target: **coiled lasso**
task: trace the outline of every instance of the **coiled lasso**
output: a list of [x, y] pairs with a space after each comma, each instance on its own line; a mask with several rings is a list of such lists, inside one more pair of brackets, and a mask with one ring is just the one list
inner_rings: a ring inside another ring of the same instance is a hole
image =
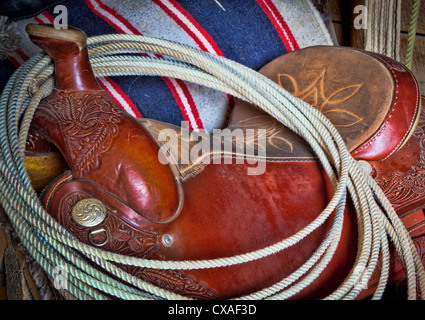
[[[179, 43], [147, 37], [130, 35], [104, 35], [88, 39], [90, 61], [96, 76], [152, 75], [178, 78], [216, 89], [257, 105], [307, 141], [319, 158], [333, 186], [334, 195], [323, 212], [310, 224], [295, 234], [263, 249], [231, 257], [207, 260], [187, 261], [162, 261], [136, 258], [104, 251], [80, 242], [53, 219], [43, 207], [31, 184], [24, 163], [24, 153], [28, 130], [33, 114], [40, 100], [51, 93], [54, 86], [52, 60], [45, 54], [40, 54], [27, 61], [10, 78], [2, 94], [0, 102], [0, 144], [1, 148], [0, 169], [0, 201], [13, 227], [26, 249], [51, 278], [55, 279], [55, 267], [61, 266], [67, 269], [67, 292], [78, 299], [106, 299], [112, 296], [123, 299], [188, 299], [180, 295], [153, 285], [131, 275], [118, 267], [114, 263], [143, 267], [163, 269], [189, 269], [214, 268], [243, 263], [262, 258], [292, 246], [319, 227], [335, 212], [330, 230], [313, 255], [295, 272], [268, 288], [237, 299], [286, 299], [300, 291], [316, 279], [332, 259], [340, 240], [344, 210], [348, 193], [352, 199], [357, 213], [359, 236], [358, 254], [351, 272], [344, 281], [327, 299], [354, 299], [368, 282], [378, 262], [378, 257], [382, 256], [381, 276], [373, 298], [381, 298], [387, 283], [389, 272], [389, 240], [393, 243], [399, 254], [405, 267], [408, 283], [408, 299], [415, 299], [419, 292], [425, 299], [425, 271], [411, 238], [389, 202], [374, 180], [362, 170], [349, 153], [342, 139], [330, 121], [316, 109], [292, 95], [275, 83], [251, 69], [229, 60]], [[141, 52], [162, 55], [166, 58], [136, 55]], [[93, 262], [102, 268], [93, 268]]]

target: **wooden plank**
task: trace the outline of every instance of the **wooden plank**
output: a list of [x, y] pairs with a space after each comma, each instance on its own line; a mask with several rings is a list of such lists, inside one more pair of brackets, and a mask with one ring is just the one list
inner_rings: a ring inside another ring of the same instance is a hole
[[356, 29], [351, 25], [345, 25], [334, 21], [334, 28], [336, 36], [338, 43], [338, 45], [343, 46], [353, 47], [361, 49], [365, 48], [364, 47], [364, 30], [360, 29]]
[[364, 0], [329, 0], [328, 5], [331, 18], [333, 22], [336, 37], [338, 41], [338, 45], [344, 46], [348, 46], [358, 48], [364, 48], [364, 30], [360, 29], [355, 29], [353, 23], [356, 16], [354, 12], [355, 6], [364, 4]]
[[329, 11], [332, 18], [334, 22], [341, 22], [349, 24], [353, 24], [355, 16], [354, 11], [355, 6], [360, 5], [364, 5], [366, 0], [328, 0]]

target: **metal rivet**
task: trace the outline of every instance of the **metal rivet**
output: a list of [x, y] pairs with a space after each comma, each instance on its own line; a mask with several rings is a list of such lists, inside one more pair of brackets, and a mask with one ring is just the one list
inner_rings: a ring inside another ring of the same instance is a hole
[[87, 198], [79, 201], [73, 206], [72, 211], [72, 216], [75, 221], [80, 225], [86, 227], [93, 227], [98, 225], [103, 222], [106, 216], [106, 211], [107, 211], [106, 207], [100, 200], [93, 198]]
[[162, 237], [162, 242], [164, 246], [170, 247], [172, 245], [173, 241], [173, 239], [171, 235], [169, 234], [164, 234]]

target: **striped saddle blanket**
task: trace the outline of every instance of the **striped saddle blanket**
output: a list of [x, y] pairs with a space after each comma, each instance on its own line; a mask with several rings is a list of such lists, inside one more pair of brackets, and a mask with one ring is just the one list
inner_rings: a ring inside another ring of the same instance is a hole
[[[332, 40], [321, 16], [311, 0], [246, 0], [242, 1], [226, 0], [209, 0], [205, 1], [173, 0], [120, 1], [114, 0], [77, 0], [61, 1], [39, 0], [40, 4], [35, 13], [28, 10], [17, 11], [3, 4], [0, 13], [9, 15], [7, 31], [15, 32], [21, 39], [17, 47], [0, 61], [0, 91], [15, 69], [41, 50], [30, 42], [23, 29], [27, 23], [51, 24], [57, 22], [69, 24], [85, 31], [89, 37], [102, 34], [119, 33], [151, 36], [175, 41], [199, 48], [205, 51], [229, 58], [256, 70], [277, 57], [300, 48], [316, 45], [333, 45]], [[99, 78], [100, 84], [118, 105], [134, 116], [154, 119], [195, 130], [211, 132], [214, 128], [222, 128], [226, 123], [228, 112], [234, 103], [234, 99], [229, 95], [173, 78], [141, 76], [130, 76], [126, 77], [107, 77]], [[20, 1], [15, 1], [15, 9]]]

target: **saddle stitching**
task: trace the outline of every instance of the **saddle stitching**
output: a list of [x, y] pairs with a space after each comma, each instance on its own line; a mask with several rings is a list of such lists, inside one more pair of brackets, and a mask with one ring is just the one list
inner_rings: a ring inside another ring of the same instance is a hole
[[[382, 63], [389, 69], [393, 76], [395, 84], [394, 102], [392, 107], [383, 125], [373, 136], [369, 141], [357, 149], [358, 150], [353, 151], [353, 155], [357, 154], [361, 151], [370, 146], [375, 141], [377, 137], [381, 136], [387, 128], [392, 115], [396, 109], [399, 90], [399, 83], [397, 74], [395, 73], [392, 65], [377, 55], [372, 56]], [[418, 88], [417, 82], [410, 71], [406, 68], [402, 66], [402, 70], [410, 74], [414, 80], [416, 84], [415, 88], [416, 90], [416, 104], [415, 111], [418, 115], [412, 119], [409, 125], [409, 128], [404, 135], [400, 141], [387, 156], [379, 161], [383, 161], [387, 159], [400, 149], [401, 146], [405, 143], [406, 139], [411, 133], [412, 129], [419, 118], [419, 111], [418, 113], [420, 96]]]

